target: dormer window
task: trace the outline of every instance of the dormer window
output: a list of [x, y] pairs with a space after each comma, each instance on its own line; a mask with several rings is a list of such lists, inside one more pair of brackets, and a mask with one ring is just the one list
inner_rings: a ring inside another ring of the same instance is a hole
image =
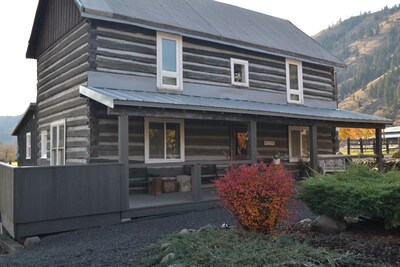
[[183, 87], [182, 81], [183, 77], [182, 72], [182, 37], [180, 36], [157, 32], [157, 84], [159, 89], [167, 89], [171, 90], [182, 91]]
[[248, 61], [237, 59], [231, 58], [231, 84], [237, 86], [249, 87], [249, 78]]
[[287, 95], [287, 102], [289, 103], [300, 104], [304, 104], [303, 93], [302, 63], [300, 61], [287, 59], [286, 62], [286, 73]]

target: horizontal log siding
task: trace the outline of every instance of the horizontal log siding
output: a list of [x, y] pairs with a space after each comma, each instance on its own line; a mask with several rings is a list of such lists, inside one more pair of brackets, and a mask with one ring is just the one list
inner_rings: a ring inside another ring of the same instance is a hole
[[249, 61], [249, 80], [251, 88], [271, 91], [286, 92], [285, 58], [282, 58], [236, 49], [226, 46], [218, 45], [211, 43], [197, 41], [193, 39], [184, 38], [183, 47], [183, 64], [184, 74], [183, 72], [184, 81], [199, 83], [205, 83], [222, 86], [231, 86], [231, 80], [230, 59], [235, 58]]
[[42, 19], [41, 24], [38, 30], [37, 37], [36, 41], [35, 53], [36, 57], [40, 56], [43, 52], [50, 48], [53, 44], [59, 40], [81, 21], [83, 20], [77, 7], [74, 1], [68, 0], [69, 1], [64, 0], [62, 1], [46, 1], [46, 5], [44, 13], [40, 14]]
[[[254, 52], [209, 42], [201, 41], [190, 38], [183, 38], [183, 80], [187, 82], [214, 85], [227, 87], [231, 86], [230, 58], [236, 58], [249, 61], [249, 80], [251, 89], [278, 92], [286, 94], [286, 81], [285, 58], [281, 57]], [[91, 69], [104, 72], [151, 77], [156, 77], [157, 70], [156, 65], [156, 32], [138, 28], [101, 22], [93, 24], [91, 36]], [[304, 63], [303, 73], [305, 98], [328, 100], [334, 100], [334, 80], [333, 69], [312, 64]]]
[[336, 101], [335, 94], [335, 79], [334, 68], [326, 67], [308, 63], [303, 63], [303, 86], [304, 94], [305, 98], [313, 98], [317, 99], [326, 100]]
[[318, 144], [317, 142], [318, 150], [318, 154], [334, 154], [336, 153], [335, 148], [335, 133], [336, 129], [331, 127], [318, 127], [317, 130], [317, 134]]
[[[289, 154], [288, 143], [288, 126], [284, 125], [275, 124], [257, 123], [257, 146], [258, 154], [264, 159], [271, 159], [278, 151], [282, 155]], [[263, 141], [274, 141], [276, 145], [272, 146], [265, 146]]]
[[147, 31], [134, 27], [120, 27], [113, 24], [107, 24], [101, 23], [92, 25], [91, 44], [91, 70], [130, 75], [135, 75], [151, 77], [156, 77], [157, 70], [156, 65], [156, 33], [153, 31]]
[[[261, 157], [267, 159], [271, 159], [278, 152], [282, 155], [289, 155], [288, 132], [288, 125], [283, 125], [258, 123], [257, 130], [257, 146], [258, 152]], [[334, 153], [335, 129], [330, 127], [318, 127], [317, 132], [317, 138], [318, 154], [330, 154]], [[272, 146], [265, 146], [263, 141], [274, 141], [276, 145]]]
[[[87, 82], [87, 72], [89, 68], [89, 27], [87, 23], [83, 22], [79, 24], [50, 49], [40, 56], [37, 61], [38, 77], [38, 92], [37, 96], [38, 110], [38, 136], [43, 129], [48, 131], [48, 143], [50, 139], [50, 123], [66, 118], [66, 164], [79, 164], [86, 163], [89, 156], [89, 147], [90, 129], [88, 123], [89, 108], [87, 103], [87, 99], [80, 97], [79, 90], [80, 85]], [[44, 160], [40, 159], [39, 164], [44, 165], [48, 164], [49, 160]], [[42, 140], [38, 141], [38, 152], [39, 158], [41, 153], [40, 149]]]
[[226, 160], [228, 155], [230, 157], [230, 126], [217, 121], [185, 120], [185, 157], [186, 161], [201, 160]]
[[[111, 116], [107, 115], [107, 109], [97, 103], [91, 103], [92, 106], [91, 111], [92, 116], [90, 117], [92, 131], [91, 136], [90, 162], [94, 163], [119, 161], [118, 152], [118, 116]], [[129, 160], [132, 162], [144, 162], [144, 118], [136, 117], [129, 117]]]

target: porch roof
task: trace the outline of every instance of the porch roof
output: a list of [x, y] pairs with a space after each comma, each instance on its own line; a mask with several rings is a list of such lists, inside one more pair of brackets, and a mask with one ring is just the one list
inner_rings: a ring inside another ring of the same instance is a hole
[[259, 115], [290, 118], [338, 122], [349, 122], [388, 125], [393, 122], [388, 119], [380, 117], [338, 109], [332, 109], [318, 108], [294, 105], [284, 105], [242, 100], [222, 98], [201, 97], [182, 94], [176, 94], [156, 92], [149, 92], [121, 89], [101, 88], [97, 88], [89, 86], [80, 86], [80, 93], [85, 96], [111, 108], [118, 106], [125, 106], [146, 107], [187, 110], [232, 113], [236, 114]]

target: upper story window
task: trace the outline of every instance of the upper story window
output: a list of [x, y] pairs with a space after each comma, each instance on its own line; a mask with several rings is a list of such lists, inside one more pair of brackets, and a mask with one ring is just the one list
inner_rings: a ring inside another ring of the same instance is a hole
[[302, 64], [300, 61], [287, 59], [286, 62], [286, 73], [287, 95], [287, 102], [290, 103], [300, 104], [304, 104], [303, 91], [303, 83]]
[[58, 121], [51, 124], [50, 137], [51, 138], [50, 145], [50, 164], [53, 165], [65, 165], [65, 120], [60, 120], [62, 121]]
[[180, 36], [157, 32], [157, 85], [159, 89], [166, 89], [173, 90], [182, 91], [183, 87], [182, 54], [182, 37]]
[[31, 132], [27, 132], [29, 133], [26, 133], [26, 159], [31, 159], [31, 144], [32, 146], [31, 137]]
[[183, 120], [174, 120], [152, 119], [145, 118], [145, 163], [168, 162], [180, 162], [184, 161], [184, 124]]
[[249, 87], [249, 72], [248, 61], [232, 58], [231, 59], [231, 84], [234, 85], [238, 86]]

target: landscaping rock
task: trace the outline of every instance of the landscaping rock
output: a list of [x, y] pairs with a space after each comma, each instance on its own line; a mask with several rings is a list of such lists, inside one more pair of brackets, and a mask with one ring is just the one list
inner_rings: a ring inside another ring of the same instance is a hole
[[24, 247], [27, 247], [35, 245], [39, 243], [41, 242], [39, 241], [41, 241], [39, 237], [35, 236], [36, 237], [31, 237], [26, 239], [24, 242]]
[[324, 215], [317, 217], [311, 225], [311, 230], [328, 234], [331, 234], [343, 232], [347, 230], [346, 224], [344, 222], [340, 221], [337, 220], [325, 215]]
[[174, 253], [170, 253], [168, 254], [161, 260], [160, 264], [165, 264], [170, 262], [174, 260], [175, 259], [175, 255]]
[[169, 250], [169, 249], [171, 245], [171, 243], [165, 243], [161, 245], [161, 251], [165, 252], [165, 251]]
[[183, 267], [188, 266], [180, 263], [176, 263], [178, 264], [174, 264], [167, 266], [170, 267]]
[[181, 234], [188, 234], [191, 232], [187, 229], [184, 229], [179, 232]]

